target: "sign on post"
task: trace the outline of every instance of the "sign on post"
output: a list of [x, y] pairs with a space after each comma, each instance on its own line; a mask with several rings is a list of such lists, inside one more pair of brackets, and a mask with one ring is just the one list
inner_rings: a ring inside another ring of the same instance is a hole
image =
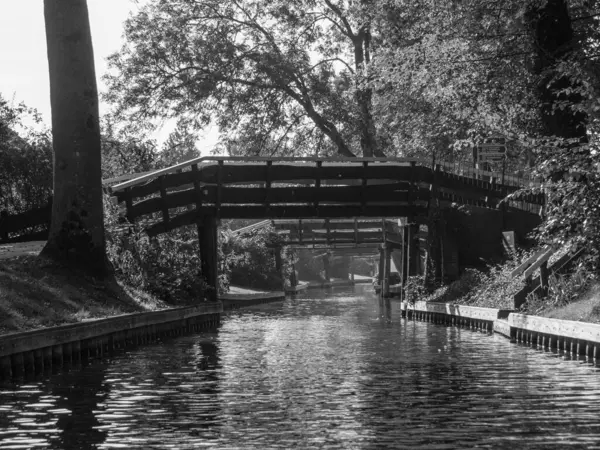
[[503, 248], [507, 256], [511, 256], [515, 255], [516, 251], [516, 246], [515, 231], [506, 231], [502, 233], [502, 240]]
[[503, 160], [506, 154], [506, 142], [505, 138], [499, 137], [492, 138], [487, 138], [480, 146], [476, 147], [476, 163], [487, 162], [498, 162]]

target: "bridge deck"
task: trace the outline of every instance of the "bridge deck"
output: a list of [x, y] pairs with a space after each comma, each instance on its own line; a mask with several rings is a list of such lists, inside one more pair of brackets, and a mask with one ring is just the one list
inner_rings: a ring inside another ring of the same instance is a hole
[[[247, 158], [205, 157], [183, 163], [129, 180], [109, 188], [118, 201], [125, 204], [127, 218], [131, 221], [141, 218], [151, 223], [147, 228], [148, 234], [154, 235], [196, 222], [207, 216], [222, 218], [289, 218], [410, 217], [425, 216], [435, 187], [435, 196], [442, 204], [453, 202], [496, 209], [503, 196], [532, 182], [524, 178], [505, 177], [503, 185], [498, 175], [466, 167], [439, 164], [433, 169], [418, 159], [382, 159], [378, 158], [325, 160], [306, 158]], [[522, 205], [533, 210], [544, 201], [531, 195]]]

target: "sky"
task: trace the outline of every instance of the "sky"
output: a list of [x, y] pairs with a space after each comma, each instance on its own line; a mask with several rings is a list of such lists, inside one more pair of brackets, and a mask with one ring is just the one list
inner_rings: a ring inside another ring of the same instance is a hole
[[[0, 92], [5, 99], [24, 103], [28, 106], [36, 108], [40, 113], [46, 125], [50, 126], [51, 120], [48, 66], [46, 48], [43, 8], [43, 0], [0, 0]], [[88, 0], [88, 5], [94, 52], [95, 65], [99, 91], [103, 92], [106, 88], [101, 78], [108, 70], [106, 58], [111, 54], [119, 50], [123, 42], [123, 23], [131, 12], [137, 11], [138, 7], [132, 0]], [[216, 135], [213, 129], [207, 133], [207, 139], [198, 144], [198, 148], [205, 151], [214, 145]], [[160, 142], [166, 138], [170, 129], [169, 124], [164, 129], [157, 131], [154, 137]], [[100, 100], [100, 114], [106, 112], [109, 107]]]

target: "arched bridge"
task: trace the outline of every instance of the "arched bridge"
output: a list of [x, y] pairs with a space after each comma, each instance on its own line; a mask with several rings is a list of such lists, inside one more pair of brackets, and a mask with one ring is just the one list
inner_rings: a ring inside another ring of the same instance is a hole
[[[492, 173], [457, 164], [439, 163], [432, 167], [419, 159], [377, 158], [336, 159], [292, 158], [203, 157], [138, 177], [110, 187], [111, 193], [126, 206], [125, 216], [131, 221], [143, 219], [149, 235], [154, 235], [197, 222], [200, 218], [211, 217], [221, 218], [412, 217], [426, 216], [432, 199], [438, 200], [441, 204], [458, 203], [495, 209], [507, 194], [533, 183], [530, 179]], [[510, 206], [537, 212], [543, 201], [542, 195], [532, 195], [518, 202], [514, 202]]]
[[[433, 164], [417, 159], [395, 158], [361, 158], [345, 159], [230, 157], [203, 157], [164, 169], [149, 173], [112, 186], [109, 191], [123, 207], [122, 214], [131, 222], [138, 221], [151, 237], [186, 225], [197, 224], [201, 251], [201, 271], [210, 286], [216, 286], [216, 267], [217, 223], [220, 218], [272, 218], [276, 219], [343, 218], [366, 218], [407, 217], [412, 224], [424, 221], [433, 205], [443, 207], [453, 203], [496, 209], [505, 195], [534, 183], [531, 179], [487, 172], [464, 165], [444, 162]], [[544, 200], [542, 195], [530, 195], [515, 202], [510, 202], [506, 208], [516, 208], [537, 214]]]

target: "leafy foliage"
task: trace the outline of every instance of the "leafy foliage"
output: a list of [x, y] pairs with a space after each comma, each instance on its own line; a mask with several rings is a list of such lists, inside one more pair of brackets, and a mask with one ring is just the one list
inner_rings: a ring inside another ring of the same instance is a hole
[[525, 310], [529, 313], [534, 314], [538, 314], [549, 308], [563, 307], [579, 298], [590, 286], [595, 280], [594, 276], [584, 265], [580, 265], [573, 273], [567, 274], [554, 274], [550, 276], [548, 294], [546, 298], [538, 298], [533, 294], [529, 296], [525, 305]]
[[[123, 225], [119, 223], [117, 207], [110, 202], [105, 200], [105, 224], [107, 247], [107, 255], [118, 277], [131, 287], [148, 292], [171, 304], [185, 304], [201, 300], [207, 287], [199, 275], [199, 247], [195, 229], [186, 226], [151, 239], [136, 226], [129, 226], [129, 232], [123, 232]], [[222, 283], [220, 290], [225, 289]]]
[[230, 230], [231, 223], [225, 223], [222, 227], [221, 236], [222, 262], [223, 272], [227, 273], [231, 284], [257, 289], [272, 290], [281, 290], [284, 282], [289, 278], [295, 258], [293, 251], [288, 248], [283, 248], [281, 273], [277, 270], [275, 253], [280, 251], [279, 246], [283, 244], [282, 239], [269, 227], [261, 228], [244, 235], [237, 235]]
[[428, 291], [425, 285], [425, 281], [423, 276], [410, 276], [406, 281], [405, 286], [405, 290], [406, 300], [409, 304], [413, 304], [417, 301], [421, 301], [427, 298]]
[[233, 154], [297, 154], [302, 151], [353, 156], [360, 148], [366, 157], [378, 153], [371, 108], [371, 89], [367, 82], [367, 70], [370, 57], [370, 16], [368, 8], [361, 3], [339, 0], [312, 0], [280, 1], [238, 0], [229, 2], [180, 0], [153, 0], [127, 21], [125, 31], [127, 42], [120, 52], [110, 57], [110, 63], [116, 74], [107, 76], [109, 87], [108, 99], [118, 105], [121, 111], [144, 117], [183, 117], [202, 126], [214, 119], [225, 136], [223, 144]]
[[34, 123], [39, 124], [39, 118], [35, 110], [28, 108], [23, 104], [15, 105], [0, 97], [0, 210], [6, 210], [10, 215], [45, 206], [52, 193], [52, 149], [50, 137], [48, 131], [39, 131], [27, 124]]

